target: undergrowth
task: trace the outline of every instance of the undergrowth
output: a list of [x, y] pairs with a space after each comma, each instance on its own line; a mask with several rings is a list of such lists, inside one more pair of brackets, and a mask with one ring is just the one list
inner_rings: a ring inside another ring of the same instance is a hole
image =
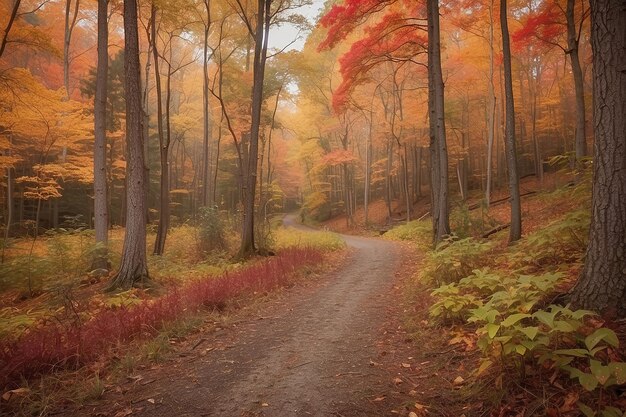
[[[223, 310], [229, 301], [248, 294], [265, 293], [275, 288], [289, 284], [298, 269], [321, 262], [323, 256], [320, 250], [305, 247], [282, 249], [277, 256], [261, 260], [247, 267], [228, 272], [217, 278], [211, 276], [193, 281], [156, 299], [132, 303], [122, 303], [105, 308], [94, 315], [84, 314], [79, 303], [75, 307], [77, 312], [76, 319], [68, 321], [44, 322], [17, 337], [0, 340], [0, 373], [3, 385], [20, 377], [29, 377], [55, 369], [73, 369], [94, 361], [120, 343], [137, 338], [151, 338], [172, 321], [200, 310]], [[163, 352], [159, 349], [154, 348], [154, 356]]]
[[[626, 367], [617, 335], [610, 324], [592, 312], [572, 309], [567, 305], [553, 303], [565, 298], [561, 294], [572, 285], [582, 264], [590, 220], [588, 204], [589, 186], [587, 181], [533, 197], [542, 205], [562, 205], [573, 208], [557, 219], [543, 224], [515, 245], [505, 246], [503, 234], [492, 236], [493, 241], [478, 238], [485, 226], [473, 220], [466, 209], [452, 215], [462, 227], [463, 238], [449, 238], [433, 250], [427, 250], [418, 277], [421, 282], [433, 286], [430, 315], [436, 325], [445, 327], [462, 325], [466, 333], [450, 343], [465, 342], [470, 349], [475, 345], [481, 357], [480, 364], [472, 375], [479, 384], [491, 384], [489, 396], [509, 402], [500, 409], [512, 413], [515, 400], [507, 400], [508, 394], [493, 395], [493, 390], [505, 390], [504, 380], [516, 380], [514, 387], [524, 387], [525, 392], [512, 394], [512, 398], [522, 398], [534, 389], [545, 390], [545, 386], [533, 388], [533, 381], [550, 385], [552, 390], [560, 390], [569, 396], [556, 410], [545, 401], [542, 414], [599, 416], [606, 417], [622, 416], [619, 387], [626, 385]], [[427, 223], [414, 222], [386, 233], [391, 238], [424, 241], [431, 236]]]

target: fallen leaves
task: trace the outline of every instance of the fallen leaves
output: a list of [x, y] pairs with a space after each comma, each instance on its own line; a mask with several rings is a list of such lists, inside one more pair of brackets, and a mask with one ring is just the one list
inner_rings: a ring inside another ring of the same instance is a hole
[[7, 402], [16, 397], [24, 397], [30, 394], [30, 389], [26, 388], [18, 388], [16, 389], [10, 390], [5, 392], [2, 396], [2, 400]]
[[119, 411], [112, 417], [126, 417], [133, 414], [133, 410], [130, 408], [126, 408], [124, 409]]

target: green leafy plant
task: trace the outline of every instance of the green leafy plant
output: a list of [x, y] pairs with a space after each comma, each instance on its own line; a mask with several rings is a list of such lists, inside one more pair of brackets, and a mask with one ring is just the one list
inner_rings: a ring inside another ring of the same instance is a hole
[[548, 273], [536, 276], [530, 275], [523, 275], [513, 276], [500, 274], [487, 268], [474, 270], [471, 275], [462, 279], [457, 283], [446, 284], [434, 290], [431, 295], [438, 299], [431, 307], [430, 311], [431, 317], [441, 317], [445, 319], [455, 318], [470, 319], [472, 315], [487, 310], [499, 315], [519, 313], [525, 313], [531, 310], [541, 298], [544, 293], [553, 289], [563, 276], [557, 273]]
[[226, 241], [223, 222], [222, 222], [217, 209], [212, 207], [202, 207], [199, 211], [198, 219], [199, 241], [199, 247], [201, 252], [209, 252], [226, 249]]
[[580, 261], [587, 245], [588, 228], [590, 223], [590, 210], [579, 210], [568, 214], [562, 218], [531, 234], [527, 237], [511, 252], [510, 258], [515, 266], [522, 267], [531, 267], [535, 269], [544, 269], [549, 265], [569, 264]]
[[423, 247], [427, 247], [431, 245], [432, 235], [432, 226], [429, 220], [417, 220], [394, 227], [383, 235], [385, 239], [393, 240], [408, 241], [414, 242]]
[[457, 282], [471, 274], [473, 270], [487, 265], [490, 261], [489, 253], [493, 250], [493, 244], [489, 242], [483, 242], [470, 238], [457, 240], [453, 237], [449, 237], [443, 242], [433, 251], [427, 254], [424, 263], [424, 267], [420, 276], [425, 282], [432, 283], [443, 284]]

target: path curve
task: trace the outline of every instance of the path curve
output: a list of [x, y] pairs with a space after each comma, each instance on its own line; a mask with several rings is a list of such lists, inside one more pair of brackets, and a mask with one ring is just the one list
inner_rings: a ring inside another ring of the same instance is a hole
[[[227, 349], [213, 351], [195, 361], [168, 372], [166, 382], [144, 387], [141, 395], [151, 399], [140, 412], [132, 413], [147, 416], [213, 416], [217, 417], [256, 416], [377, 416], [373, 401], [385, 386], [388, 390], [391, 377], [377, 362], [380, 354], [377, 344], [395, 279], [394, 274], [400, 264], [400, 247], [393, 242], [353, 236], [342, 236], [350, 248], [345, 264], [337, 269], [326, 283], [313, 291], [292, 294], [287, 301], [287, 306], [270, 318], [247, 321], [238, 326], [233, 342]], [[293, 216], [287, 216], [284, 223], [290, 227], [307, 228], [296, 223]]]

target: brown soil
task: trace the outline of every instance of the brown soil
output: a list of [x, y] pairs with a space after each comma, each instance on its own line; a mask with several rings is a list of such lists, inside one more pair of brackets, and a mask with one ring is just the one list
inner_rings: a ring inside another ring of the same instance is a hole
[[[315, 286], [295, 287], [287, 291], [279, 298], [265, 304], [256, 314], [224, 329], [194, 335], [194, 340], [178, 351], [178, 357], [158, 366], [138, 372], [119, 385], [108, 387], [102, 401], [64, 414], [120, 417], [128, 415], [161, 416], [366, 416], [423, 414], [424, 399], [438, 404], [458, 372], [457, 365], [447, 359], [454, 349], [444, 344], [442, 335], [422, 334], [429, 341], [416, 341], [423, 349], [416, 351], [413, 337], [406, 333], [400, 319], [409, 308], [422, 310], [426, 303], [412, 298], [411, 305], [403, 301], [401, 285], [413, 265], [409, 250], [396, 243], [358, 237], [344, 236], [351, 250], [342, 265]], [[449, 412], [437, 405], [435, 415], [458, 415], [450, 405]]]

